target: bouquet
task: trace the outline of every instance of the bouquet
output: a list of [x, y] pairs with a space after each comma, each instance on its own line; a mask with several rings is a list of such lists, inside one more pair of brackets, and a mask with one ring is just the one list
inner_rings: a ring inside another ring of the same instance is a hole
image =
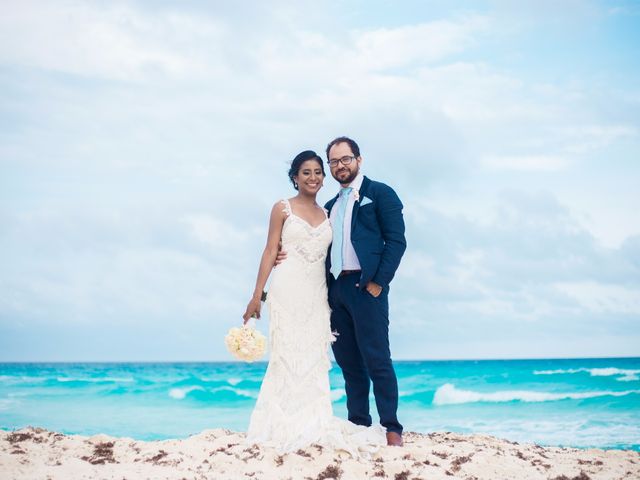
[[266, 339], [264, 335], [253, 327], [245, 324], [241, 327], [235, 327], [231, 328], [225, 337], [225, 343], [228, 350], [233, 356], [242, 361], [251, 362], [255, 361], [264, 355], [266, 347]]

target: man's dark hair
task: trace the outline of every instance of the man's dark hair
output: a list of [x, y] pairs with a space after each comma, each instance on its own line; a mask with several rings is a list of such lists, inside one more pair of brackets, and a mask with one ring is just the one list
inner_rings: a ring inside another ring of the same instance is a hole
[[360, 156], [360, 152], [358, 144], [350, 138], [345, 136], [341, 136], [336, 138], [329, 143], [326, 149], [327, 160], [329, 160], [329, 152], [332, 147], [337, 144], [342, 143], [347, 143], [350, 147], [353, 154], [356, 158]]
[[298, 190], [298, 187], [294, 181], [294, 177], [297, 176], [301, 166], [305, 161], [310, 160], [316, 160], [319, 164], [321, 168], [323, 176], [326, 176], [322, 159], [314, 151], [308, 150], [300, 153], [292, 160], [291, 166], [289, 170], [288, 175], [295, 189]]

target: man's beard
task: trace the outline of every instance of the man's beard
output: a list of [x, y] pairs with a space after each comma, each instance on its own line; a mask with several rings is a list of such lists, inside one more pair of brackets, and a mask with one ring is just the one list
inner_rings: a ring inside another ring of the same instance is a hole
[[349, 173], [348, 177], [340, 178], [337, 175], [341, 172], [336, 172], [336, 175], [333, 175], [336, 180], [341, 184], [349, 184], [353, 182], [353, 181], [357, 176], [359, 172], [359, 169], [353, 170], [354, 171], [347, 169]]

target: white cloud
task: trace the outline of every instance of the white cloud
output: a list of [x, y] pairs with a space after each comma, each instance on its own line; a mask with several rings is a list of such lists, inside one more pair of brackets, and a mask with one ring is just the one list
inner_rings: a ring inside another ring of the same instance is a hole
[[394, 28], [386, 28], [354, 33], [355, 41], [357, 64], [363, 71], [375, 71], [410, 66], [422, 66], [447, 57], [452, 54], [464, 51], [475, 42], [475, 36], [490, 29], [490, 23], [487, 18], [476, 16], [457, 21], [438, 21]]
[[[399, 288], [411, 308], [404, 312], [411, 324], [416, 311], [428, 318], [449, 317], [448, 326], [475, 324], [479, 318], [493, 323], [501, 319], [530, 324], [543, 331], [560, 318], [581, 318], [604, 313], [629, 314], [635, 313], [640, 292], [636, 277], [638, 273], [633, 259], [637, 254], [634, 242], [620, 249], [608, 250], [600, 247], [572, 216], [570, 212], [549, 193], [527, 194], [512, 191], [501, 194], [493, 215], [477, 222], [473, 217], [437, 212], [426, 204], [412, 205], [411, 210], [420, 212], [421, 216], [411, 215], [408, 232], [409, 240], [420, 239], [408, 252], [399, 275]], [[586, 301], [592, 293], [593, 305]], [[622, 303], [617, 309], [613, 307], [618, 300]]]
[[29, 66], [85, 76], [96, 76], [109, 79], [138, 80], [160, 75], [181, 77], [215, 73], [219, 62], [210, 62], [212, 52], [218, 51], [224, 40], [224, 29], [210, 19], [203, 19], [197, 16], [168, 12], [157, 13], [143, 12], [121, 3], [99, 6], [81, 2], [52, 3], [37, 1], [13, 3], [10, 8], [5, 8], [0, 21], [0, 57], [5, 63]]
[[570, 163], [567, 157], [546, 155], [524, 155], [520, 156], [488, 156], [483, 159], [483, 164], [488, 167], [496, 169], [505, 169], [527, 171], [553, 171], [562, 170], [568, 167]]
[[614, 285], [599, 283], [592, 281], [581, 281], [577, 282], [559, 283], [554, 286], [559, 290], [577, 301], [584, 310], [588, 311], [600, 313], [640, 315], [640, 289], [637, 285], [633, 287], [621, 285]]
[[629, 138], [638, 137], [638, 128], [628, 125], [587, 125], [565, 127], [561, 127], [560, 130], [567, 139], [567, 143], [565, 150], [570, 153], [584, 153], [601, 149], [617, 141]]
[[189, 226], [192, 234], [194, 238], [210, 247], [214, 251], [231, 246], [236, 245], [240, 242], [246, 242], [249, 237], [248, 232], [240, 230], [239, 228], [229, 222], [218, 219], [209, 214], [197, 214], [193, 213], [186, 216], [184, 220]]

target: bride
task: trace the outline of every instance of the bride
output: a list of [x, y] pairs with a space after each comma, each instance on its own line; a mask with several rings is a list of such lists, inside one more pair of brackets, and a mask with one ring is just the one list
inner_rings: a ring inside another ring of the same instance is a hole
[[331, 366], [327, 350], [334, 339], [330, 326], [330, 312], [327, 295], [325, 260], [332, 237], [331, 225], [325, 210], [317, 204], [316, 197], [325, 177], [324, 165], [320, 157], [313, 151], [303, 151], [295, 157], [289, 171], [289, 177], [298, 193], [295, 197], [277, 202], [271, 212], [267, 242], [260, 264], [254, 292], [243, 316], [245, 324], [252, 316], [260, 318], [261, 296], [275, 261], [281, 240], [283, 249], [289, 253], [286, 259], [274, 268], [267, 300], [270, 320], [269, 336], [270, 359], [255, 408], [252, 413], [246, 442], [272, 447], [283, 453], [297, 451], [314, 443], [346, 451], [357, 457], [373, 452], [386, 443], [385, 430], [383, 426], [364, 427], [333, 416], [328, 372]]

